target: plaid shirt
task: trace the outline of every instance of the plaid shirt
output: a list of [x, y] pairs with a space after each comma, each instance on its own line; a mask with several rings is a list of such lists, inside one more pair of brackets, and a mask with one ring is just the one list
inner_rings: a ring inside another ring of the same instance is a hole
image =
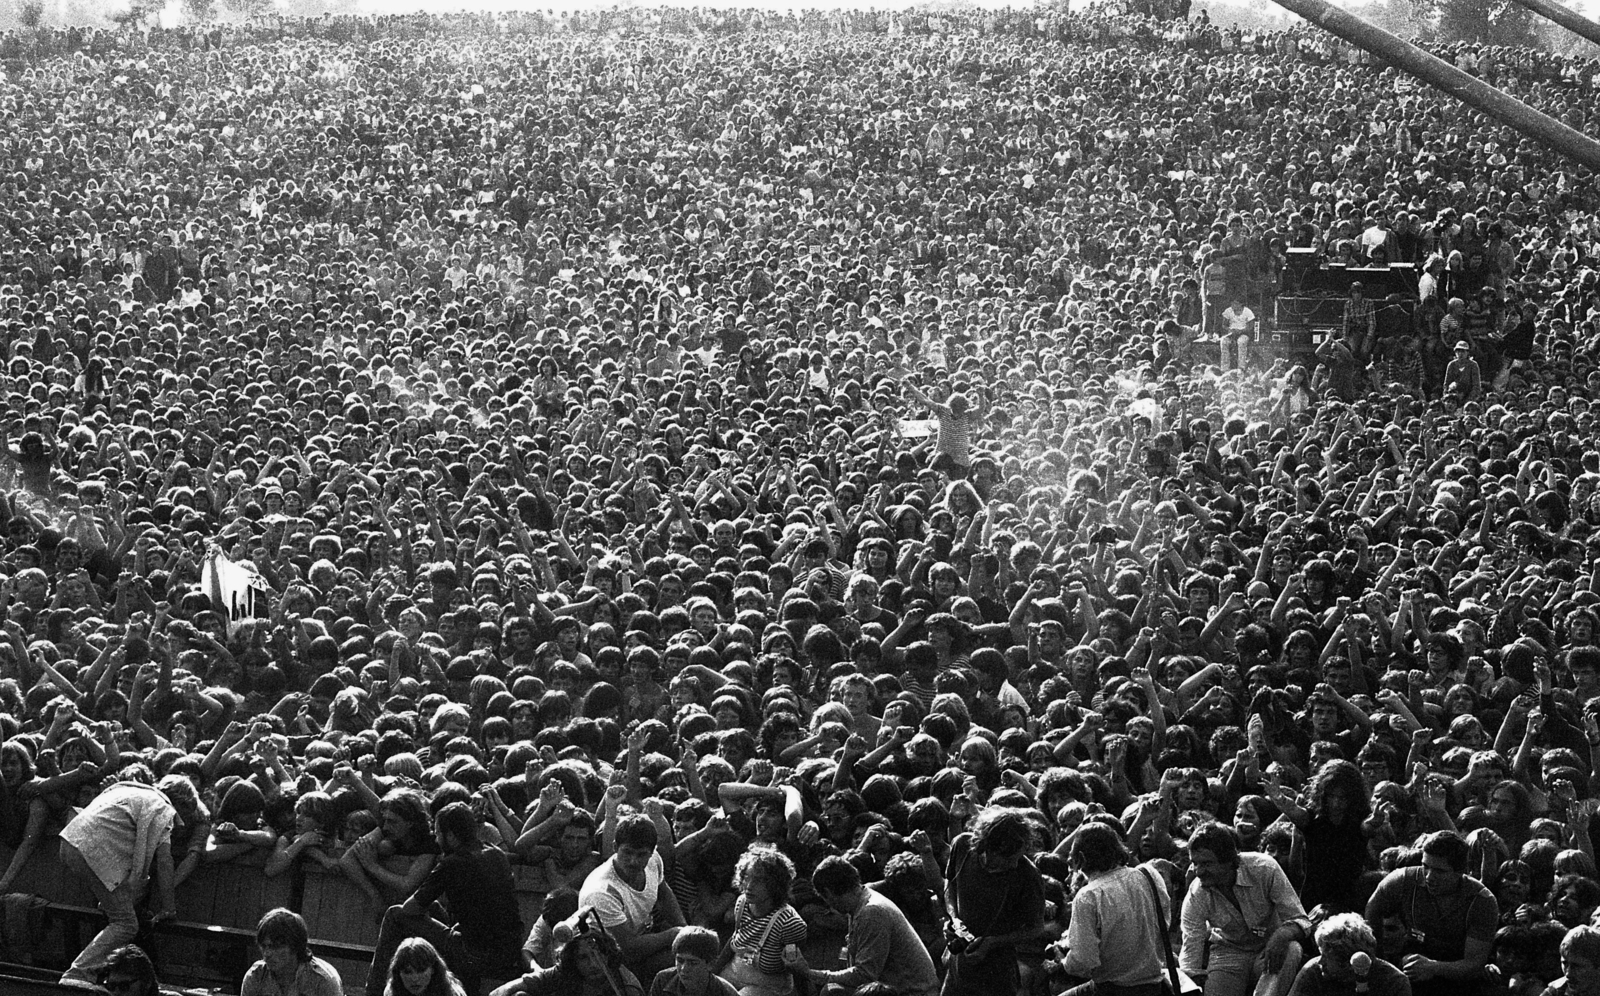
[[1391, 351], [1383, 365], [1383, 375], [1386, 383], [1397, 384], [1413, 387], [1419, 386], [1422, 381], [1422, 366], [1420, 354], [1416, 349], [1397, 348]]
[[1364, 297], [1359, 301], [1352, 299], [1347, 302], [1344, 310], [1342, 326], [1345, 339], [1349, 342], [1356, 342], [1358, 337], [1365, 337], [1374, 328], [1375, 316], [1374, 302]]

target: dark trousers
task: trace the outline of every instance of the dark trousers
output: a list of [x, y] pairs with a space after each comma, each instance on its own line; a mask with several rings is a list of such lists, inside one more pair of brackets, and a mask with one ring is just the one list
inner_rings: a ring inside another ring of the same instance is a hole
[[402, 906], [396, 905], [387, 910], [383, 919], [368, 976], [368, 986], [380, 992], [386, 983], [391, 963], [401, 942], [409, 937], [421, 937], [434, 946], [449, 967], [458, 976], [468, 996], [476, 996], [481, 987], [481, 971], [479, 959], [472, 954], [456, 929], [425, 914], [409, 914]]

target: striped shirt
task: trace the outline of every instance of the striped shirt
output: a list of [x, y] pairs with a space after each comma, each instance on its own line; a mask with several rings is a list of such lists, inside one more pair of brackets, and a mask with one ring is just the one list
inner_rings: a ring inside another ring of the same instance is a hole
[[747, 898], [740, 895], [735, 907], [736, 923], [731, 943], [735, 949], [754, 949], [761, 941], [771, 921], [772, 930], [757, 953], [754, 966], [765, 974], [780, 975], [788, 972], [782, 960], [782, 952], [786, 944], [802, 944], [807, 938], [807, 928], [803, 919], [791, 905], [785, 904], [766, 916], [756, 917], [750, 911]]
[[970, 451], [972, 438], [976, 425], [976, 419], [970, 411], [958, 416], [951, 412], [947, 406], [937, 406], [935, 410], [939, 425], [937, 448], [939, 453], [950, 457], [962, 466], [970, 465]]

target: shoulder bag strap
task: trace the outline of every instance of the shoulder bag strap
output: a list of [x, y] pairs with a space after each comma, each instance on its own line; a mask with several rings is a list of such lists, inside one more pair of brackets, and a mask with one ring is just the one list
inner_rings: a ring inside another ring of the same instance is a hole
[[954, 890], [959, 896], [959, 877], [971, 853], [970, 838], [959, 859], [947, 873], [945, 878], [946, 888], [940, 890], [940, 898], [946, 910], [947, 916], [953, 921], [960, 919], [956, 907], [956, 903], [952, 903], [950, 898], [951, 886], [954, 886]]
[[1154, 875], [1148, 866], [1140, 866], [1140, 872], [1145, 879], [1150, 890], [1155, 907], [1158, 925], [1172, 996], [1181, 996], [1181, 991], [1177, 968], [1171, 945], [1167, 919], [1163, 909]]
[[766, 925], [757, 943], [756, 947], [757, 957], [764, 948], [773, 930], [777, 920], [783, 909], [787, 908], [787, 906], [780, 906], [769, 915]]

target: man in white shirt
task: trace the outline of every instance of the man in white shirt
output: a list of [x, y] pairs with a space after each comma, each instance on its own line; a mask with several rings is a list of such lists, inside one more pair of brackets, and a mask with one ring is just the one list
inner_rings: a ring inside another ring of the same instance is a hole
[[178, 810], [156, 787], [136, 782], [119, 782], [104, 790], [61, 831], [61, 859], [65, 870], [86, 882], [109, 923], [84, 949], [63, 975], [63, 982], [93, 984], [112, 951], [133, 941], [138, 931], [136, 906], [154, 875], [156, 909], [153, 918], [156, 922], [175, 916], [174, 884], [171, 834]]
[[[1254, 336], [1257, 317], [1236, 293], [1221, 316], [1223, 327], [1220, 344], [1220, 364], [1224, 370], [1239, 368], [1243, 369], [1248, 365], [1250, 345]], [[1233, 356], [1230, 362], [1230, 350]]]
[[640, 978], [654, 978], [656, 973], [673, 965], [671, 944], [685, 921], [672, 889], [664, 881], [664, 863], [657, 849], [659, 840], [657, 828], [648, 816], [637, 814], [622, 818], [615, 831], [616, 854], [587, 876], [579, 893], [579, 911], [573, 921], [591, 911], [619, 944], [624, 965]]
[[1434, 255], [1429, 258], [1425, 264], [1423, 276], [1419, 280], [1419, 303], [1425, 303], [1431, 299], [1437, 298], [1439, 293], [1439, 277], [1445, 270], [1445, 262], [1441, 257]]
[[1168, 977], [1163, 936], [1170, 909], [1165, 881], [1147, 866], [1129, 867], [1130, 856], [1117, 831], [1102, 823], [1086, 823], [1071, 836], [1069, 862], [1074, 870], [1084, 872], [1088, 882], [1074, 895], [1067, 936], [1055, 946], [1063, 971], [1073, 979], [1091, 980], [1103, 987], [1133, 988], [1159, 985]]
[[1388, 244], [1391, 236], [1387, 217], [1379, 215], [1368, 219], [1369, 224], [1362, 232], [1359, 241], [1363, 257], [1370, 259], [1376, 249], [1383, 249], [1387, 252], [1390, 248]]
[[1309, 921], [1292, 885], [1275, 859], [1259, 852], [1241, 852], [1236, 831], [1224, 824], [1211, 824], [1196, 831], [1190, 842], [1191, 862], [1195, 875], [1183, 903], [1180, 967], [1190, 977], [1204, 977], [1205, 996], [1277, 996], [1288, 991], [1303, 961], [1302, 945], [1309, 937]]

